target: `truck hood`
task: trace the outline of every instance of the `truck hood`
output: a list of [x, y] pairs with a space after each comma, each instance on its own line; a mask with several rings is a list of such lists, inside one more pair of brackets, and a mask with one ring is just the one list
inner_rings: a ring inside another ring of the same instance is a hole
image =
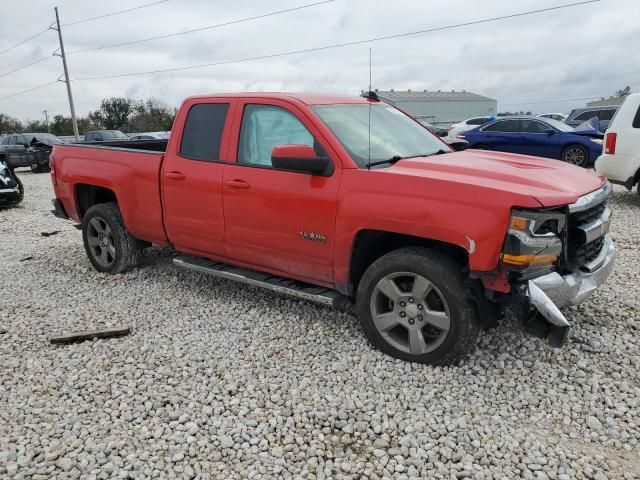
[[467, 150], [425, 158], [409, 158], [400, 161], [388, 169], [396, 173], [468, 184], [495, 190], [505, 191], [517, 196], [526, 196], [533, 197], [544, 207], [549, 207], [574, 203], [579, 197], [597, 189], [605, 183], [606, 179], [598, 175], [593, 171], [567, 164], [562, 161], [515, 154], [478, 150]]

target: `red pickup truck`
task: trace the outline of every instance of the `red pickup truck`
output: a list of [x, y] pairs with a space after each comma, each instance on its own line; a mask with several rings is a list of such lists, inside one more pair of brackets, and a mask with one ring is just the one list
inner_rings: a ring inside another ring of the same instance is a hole
[[490, 151], [454, 151], [410, 116], [377, 100], [373, 92], [363, 98], [327, 95], [247, 93], [190, 97], [180, 107], [169, 140], [109, 142], [55, 145], [50, 161], [56, 215], [80, 223], [88, 259], [98, 271], [116, 274], [135, 267], [143, 249], [151, 244], [173, 247], [181, 255], [173, 260], [176, 265], [336, 306], [352, 301], [367, 339], [384, 352], [409, 361], [436, 364], [456, 363], [473, 349], [481, 327], [495, 325], [505, 312], [518, 312], [525, 329], [559, 347], [565, 340], [570, 324], [557, 307], [579, 303], [605, 280], [613, 268], [614, 248], [608, 234], [611, 212], [605, 203], [611, 186], [595, 173], [557, 161]]

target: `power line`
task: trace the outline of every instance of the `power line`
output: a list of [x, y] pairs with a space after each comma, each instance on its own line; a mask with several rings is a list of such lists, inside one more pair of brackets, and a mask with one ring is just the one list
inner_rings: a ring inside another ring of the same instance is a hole
[[313, 3], [303, 5], [287, 9], [272, 12], [251, 17], [234, 20], [218, 24], [192, 29], [184, 31], [145, 38], [137, 40], [112, 44], [85, 49], [71, 51], [66, 54], [74, 54], [123, 46], [137, 44], [162, 39], [188, 34], [245, 22], [281, 14], [295, 11], [320, 5], [334, 2], [336, 0], [324, 0]]
[[53, 57], [51, 56], [47, 56], [35, 61], [17, 68], [13, 70], [0, 74], [0, 78], [2, 78], [9, 75], [17, 72], [27, 68], [31, 66], [42, 62], [51, 58]]
[[170, 0], [161, 0], [155, 2], [123, 10], [103, 15], [89, 18], [64, 24], [61, 26], [65, 27], [88, 22], [100, 19], [117, 15], [137, 10], [149, 7], [168, 2]]
[[210, 67], [272, 58], [331, 49], [411, 36], [463, 27], [519, 17], [540, 13], [600, 2], [601, 0], [586, 0], [584, 1], [551, 7], [484, 19], [445, 26], [415, 31], [360, 40], [291, 51], [282, 52], [259, 56], [195, 65], [154, 70], [150, 71], [125, 73], [109, 75], [102, 75], [90, 77], [81, 77], [72, 80], [76, 81], [95, 80], [117, 78], [153, 74], [166, 73]]
[[48, 28], [45, 29], [21, 41], [17, 43], [12, 45], [4, 50], [0, 51], [0, 55], [1, 55], [37, 37], [50, 30], [49, 26]]
[[30, 92], [36, 90], [43, 88], [56, 83], [59, 81], [57, 80], [54, 81], [24, 90], [15, 93], [4, 97], [1, 97], [0, 100], [4, 100], [10, 98]]

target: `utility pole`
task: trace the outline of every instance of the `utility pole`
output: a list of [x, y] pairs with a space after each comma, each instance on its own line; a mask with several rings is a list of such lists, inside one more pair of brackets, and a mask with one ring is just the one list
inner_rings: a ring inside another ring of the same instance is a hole
[[62, 36], [61, 28], [60, 24], [58, 11], [58, 7], [54, 7], [55, 11], [57, 28], [55, 29], [58, 33], [60, 46], [60, 56], [62, 60], [64, 71], [65, 81], [67, 89], [68, 97], [69, 101], [75, 140], [79, 142], [79, 134], [74, 104], [66, 59]]
[[45, 116], [45, 122], [47, 130], [47, 133], [51, 133], [50, 130], [50, 128], [48, 116], [48, 112], [49, 111], [45, 110], [43, 112]]

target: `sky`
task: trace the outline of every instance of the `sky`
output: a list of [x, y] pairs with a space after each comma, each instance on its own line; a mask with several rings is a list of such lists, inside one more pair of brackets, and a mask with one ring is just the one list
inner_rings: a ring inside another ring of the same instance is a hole
[[[549, 12], [344, 47], [179, 71], [102, 79], [91, 78], [244, 59], [447, 26], [572, 3], [580, 0], [335, 0], [294, 11], [177, 36], [125, 46], [82, 52], [77, 51], [224, 23], [307, 5], [323, 0], [226, 1], [216, 0], [112, 0], [106, 3], [87, 0], [1, 0], [0, 61], [0, 112], [23, 120], [43, 118], [43, 113], [70, 115], [65, 83], [55, 82], [63, 73], [61, 57], [51, 55], [58, 47], [57, 31], [51, 30], [5, 52], [11, 46], [47, 28], [55, 19], [53, 6], [59, 9], [77, 115], [87, 115], [105, 97], [157, 98], [175, 107], [188, 95], [240, 91], [309, 91], [357, 94], [369, 84], [369, 51], [372, 47], [373, 87], [383, 90], [467, 90], [497, 99], [499, 111], [565, 112], [584, 106], [587, 100], [608, 96], [629, 84], [633, 91], [640, 91], [640, 0], [608, 0]], [[74, 22], [157, 2], [154, 6], [81, 23]], [[9, 98], [4, 97], [51, 82], [49, 86]], [[46, 57], [44, 61], [11, 74], [5, 73]]]

